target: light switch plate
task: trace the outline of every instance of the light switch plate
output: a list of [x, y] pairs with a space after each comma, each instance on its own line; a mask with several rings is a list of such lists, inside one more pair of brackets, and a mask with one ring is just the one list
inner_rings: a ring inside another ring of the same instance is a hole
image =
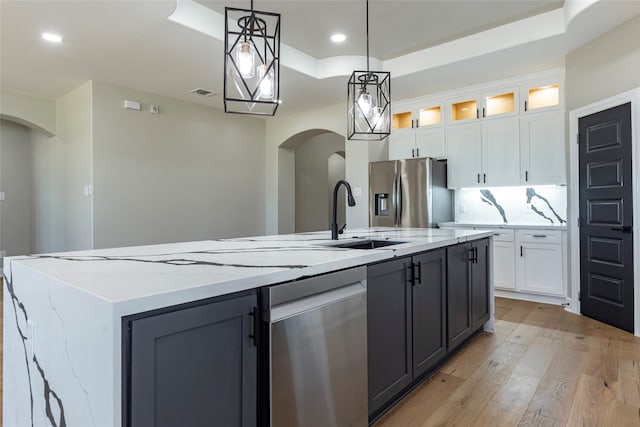
[[5, 194], [4, 192], [0, 192], [0, 201], [4, 201], [5, 199]]
[[362, 195], [362, 188], [360, 187], [354, 187], [354, 191], [353, 192], [355, 197], [361, 197]]

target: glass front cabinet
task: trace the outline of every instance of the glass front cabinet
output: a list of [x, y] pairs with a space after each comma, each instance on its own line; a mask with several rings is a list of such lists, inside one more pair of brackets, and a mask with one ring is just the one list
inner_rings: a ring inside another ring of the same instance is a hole
[[521, 113], [534, 113], [557, 109], [564, 108], [564, 81], [560, 79], [556, 78], [554, 79], [540, 80], [530, 84], [521, 86], [520, 90], [522, 99], [521, 108]]
[[389, 160], [401, 159], [431, 157], [439, 159], [446, 157], [443, 105], [438, 102], [426, 102], [420, 104], [402, 105], [392, 112], [392, 130], [389, 139]]
[[519, 114], [518, 103], [518, 92], [517, 88], [503, 88], [482, 93], [475, 96], [464, 96], [450, 100], [447, 104], [448, 118], [448, 124], [455, 124], [459, 123], [472, 122], [477, 120], [511, 116]]

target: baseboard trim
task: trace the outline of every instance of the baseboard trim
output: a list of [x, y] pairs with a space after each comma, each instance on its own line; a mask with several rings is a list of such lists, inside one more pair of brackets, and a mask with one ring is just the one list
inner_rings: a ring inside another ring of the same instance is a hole
[[560, 297], [543, 295], [531, 294], [519, 292], [503, 290], [495, 289], [494, 294], [496, 297], [500, 297], [528, 301], [533, 302], [550, 304], [557, 305], [566, 305], [567, 299], [564, 297]]

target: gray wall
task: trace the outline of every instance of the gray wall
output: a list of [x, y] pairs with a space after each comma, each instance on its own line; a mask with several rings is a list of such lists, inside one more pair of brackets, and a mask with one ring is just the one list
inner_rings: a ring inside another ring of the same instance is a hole
[[31, 186], [30, 190], [31, 210], [31, 253], [45, 253], [65, 251], [65, 208], [64, 199], [60, 196], [65, 194], [65, 174], [64, 161], [65, 157], [64, 144], [61, 140], [49, 137], [34, 129], [29, 130], [31, 149]]
[[79, 250], [92, 248], [92, 203], [91, 198], [84, 195], [84, 187], [90, 185], [92, 181], [91, 161], [92, 157], [92, 145], [91, 82], [87, 82], [56, 101], [56, 135], [53, 139], [54, 144], [62, 146], [63, 154], [59, 160], [61, 164], [52, 167], [62, 167], [64, 171], [64, 192], [58, 195], [64, 202], [64, 241], [63, 245], [65, 250]]
[[[336, 183], [340, 180], [346, 179], [346, 166], [345, 153], [343, 152], [331, 154], [328, 159], [328, 178], [327, 187], [328, 211], [329, 219], [331, 219], [332, 213], [332, 203], [333, 191]], [[339, 189], [339, 196], [336, 203], [337, 221], [339, 228], [346, 223], [346, 198], [344, 192], [344, 188]]]
[[330, 224], [328, 186], [329, 177], [328, 172], [328, 159], [333, 153], [345, 150], [345, 141], [343, 136], [330, 132], [312, 137], [298, 146], [295, 151], [295, 231], [300, 232], [328, 230]]
[[[231, 114], [162, 96], [100, 82], [93, 82], [93, 126], [94, 244], [95, 248], [256, 235], [264, 234], [265, 226], [264, 177], [265, 173], [265, 120]], [[125, 110], [123, 100], [134, 100], [142, 103], [143, 111]], [[149, 103], [159, 105], [160, 115], [148, 114]]]
[[29, 129], [19, 124], [4, 120], [0, 120], [0, 192], [4, 192], [6, 199], [0, 202], [0, 250], [6, 251], [6, 256], [21, 255], [31, 254], [31, 201], [30, 197], [31, 175], [31, 149]]
[[608, 33], [577, 49], [568, 54], [566, 58], [566, 103], [568, 111], [623, 92], [640, 86], [640, 15]]

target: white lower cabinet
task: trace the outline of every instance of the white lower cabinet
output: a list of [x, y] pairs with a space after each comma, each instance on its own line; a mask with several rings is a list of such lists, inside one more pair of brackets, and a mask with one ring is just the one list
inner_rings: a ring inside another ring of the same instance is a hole
[[565, 296], [565, 287], [563, 271], [563, 249], [561, 231], [549, 230], [516, 230], [516, 248], [517, 254], [516, 258], [517, 290], [553, 296]]
[[[566, 295], [566, 232], [561, 230], [509, 228], [495, 228], [493, 238], [493, 282], [499, 296], [503, 296], [541, 302], [557, 303], [563, 302]], [[443, 226], [446, 228], [486, 230], [490, 226]]]
[[494, 285], [496, 289], [516, 290], [515, 281], [514, 245], [514, 242], [506, 242], [494, 240], [493, 247], [494, 271]]

